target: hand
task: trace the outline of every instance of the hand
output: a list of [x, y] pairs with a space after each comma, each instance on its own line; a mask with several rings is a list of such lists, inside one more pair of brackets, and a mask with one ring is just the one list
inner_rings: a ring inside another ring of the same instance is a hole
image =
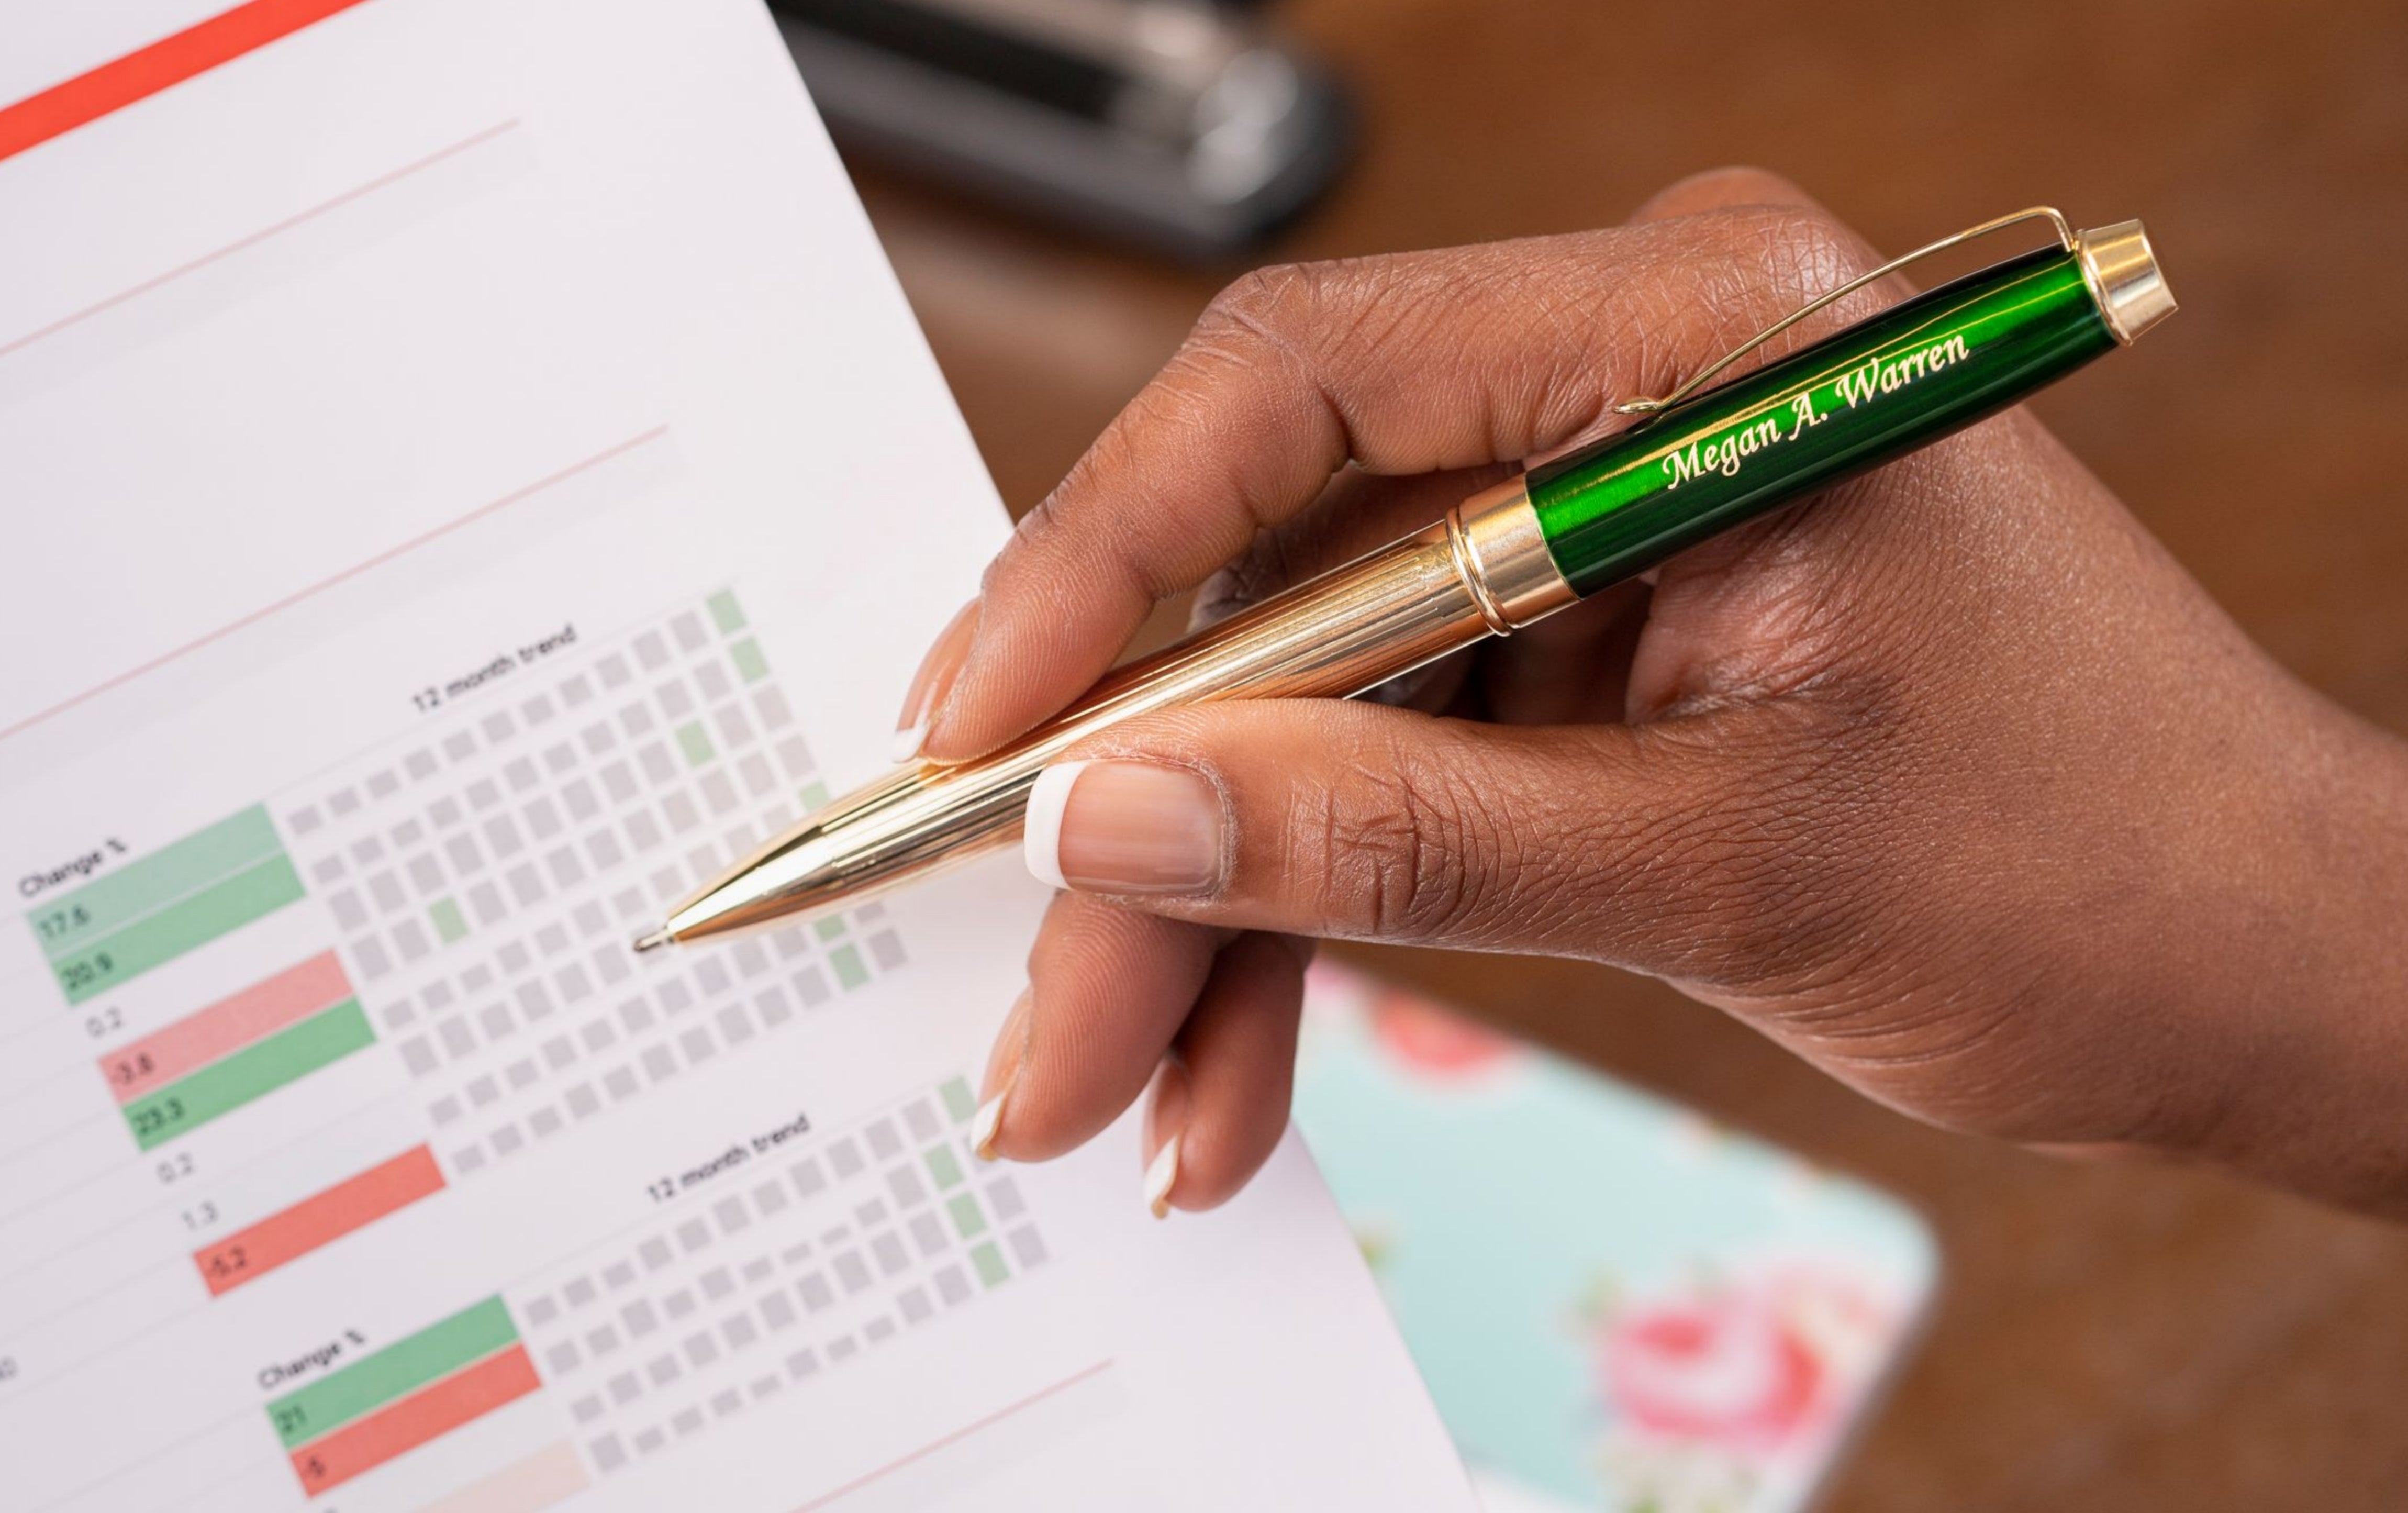
[[[1584, 958], [1654, 974], [1744, 1020], [1868, 1094], [1938, 1124], [2028, 1142], [2197, 1154], [2343, 1201], [2408, 1212], [2408, 763], [2399, 746], [2302, 689], [2251, 645], [2106, 491], [2028, 415], [2018, 411], [1686, 554], [1655, 575], [1424, 673], [1398, 700], [1236, 702], [1159, 715], [1108, 733], [1050, 774], [1031, 820], [1032, 863], [1063, 881], [986, 1075], [987, 1128], [997, 1154], [1042, 1160], [1086, 1141], [1154, 1081], [1145, 1155], [1149, 1199], [1197, 1210], [1227, 1199], [1268, 1156], [1285, 1124], [1307, 937], [1327, 936]], [[1203, 584], [1199, 614], [1220, 614], [1425, 525], [1522, 460], [1603, 433], [1616, 397], [1662, 392], [1742, 338], [1878, 259], [1788, 183], [1729, 171], [1675, 185], [1625, 229], [1264, 272], [1236, 283], [993, 564], [981, 597], [938, 644], [907, 701], [904, 741], [937, 761], [974, 756], [1064, 705], [1110, 666], [1154, 603]]]

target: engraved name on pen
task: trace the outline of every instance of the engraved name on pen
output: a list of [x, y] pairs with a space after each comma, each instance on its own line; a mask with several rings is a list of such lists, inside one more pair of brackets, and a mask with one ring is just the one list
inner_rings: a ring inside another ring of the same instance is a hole
[[[1781, 417], [1770, 414], [1711, 441], [1701, 440], [1662, 457], [1660, 467], [1671, 478], [1666, 491], [1677, 490], [1686, 481], [1711, 473], [1731, 478], [1740, 472], [1747, 458], [1801, 434], [1827, 418], [1816, 410], [1812, 390], [1794, 396], [1789, 405], [1791, 425], [1784, 434]], [[1854, 409], [1893, 393], [1965, 358], [1968, 349], [1962, 335], [1954, 335], [1889, 361], [1874, 358], [1840, 375], [1830, 387], [1835, 400]]]

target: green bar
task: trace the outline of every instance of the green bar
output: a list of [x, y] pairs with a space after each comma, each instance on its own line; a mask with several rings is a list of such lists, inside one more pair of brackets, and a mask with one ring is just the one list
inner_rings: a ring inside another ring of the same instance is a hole
[[985, 1232], [986, 1223], [974, 1196], [968, 1192], [958, 1195], [949, 1201], [948, 1207], [959, 1234], [965, 1240], [972, 1238]]
[[677, 729], [676, 737], [684, 755], [691, 765], [699, 767], [711, 760], [715, 753], [707, 733], [698, 722], [690, 722]]
[[766, 657], [753, 639], [748, 638], [731, 645], [729, 654], [742, 678], [747, 682], [758, 682], [767, 677], [768, 672]]
[[960, 1185], [963, 1179], [963, 1173], [958, 1160], [951, 1147], [931, 1146], [924, 1154], [924, 1160], [932, 1176], [941, 1190]]
[[970, 1258], [984, 1287], [991, 1289], [1000, 1284], [1009, 1277], [1008, 1269], [996, 1246], [991, 1242], [975, 1246], [970, 1253]]
[[291, 1450], [519, 1341], [504, 1301], [494, 1296], [375, 1353], [314, 1384], [268, 1404], [268, 1412], [285, 1448]]
[[54, 960], [194, 891], [281, 851], [280, 843], [265, 808], [257, 806], [170, 844], [26, 914], [47, 956]]
[[859, 987], [868, 980], [869, 974], [855, 947], [848, 944], [837, 948], [830, 953], [830, 960], [843, 987], [848, 990]]
[[967, 1122], [974, 1114], [977, 1107], [975, 1098], [966, 1078], [958, 1076], [945, 1083], [939, 1092], [950, 1115], [956, 1123]]
[[462, 939], [468, 931], [461, 911], [455, 901], [446, 898], [437, 901], [429, 909], [430, 919], [441, 942], [448, 944]]
[[723, 634], [731, 634], [745, 627], [746, 620], [732, 591], [723, 590], [710, 597], [708, 603], [715, 622]]
[[279, 853], [182, 900], [143, 916], [113, 933], [51, 963], [54, 973], [70, 1004], [81, 1002], [304, 897], [303, 886], [288, 857]]
[[831, 795], [824, 782], [816, 780], [800, 789], [800, 798], [808, 809], [816, 810], [826, 805]]
[[124, 1107], [123, 1113], [140, 1148], [148, 1150], [185, 1133], [374, 1043], [373, 1032], [356, 1000], [347, 1001], [209, 1064]]

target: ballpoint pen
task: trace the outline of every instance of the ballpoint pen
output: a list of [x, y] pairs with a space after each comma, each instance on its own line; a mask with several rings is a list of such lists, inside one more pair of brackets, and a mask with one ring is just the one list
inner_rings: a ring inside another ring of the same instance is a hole
[[[677, 907], [638, 949], [690, 941], [846, 904], [1009, 843], [1019, 835], [1031, 786], [1048, 762], [1112, 724], [1170, 706], [1235, 698], [1351, 697], [1491, 635], [1506, 635], [1748, 519], [1975, 423], [2147, 330], [2176, 308], [2139, 222], [2077, 233], [2055, 209], [2034, 208], [1944, 238], [1823, 295], [1695, 375], [1667, 396], [1616, 406], [1640, 423], [1464, 501], [1440, 521], [1111, 673], [1068, 709], [996, 751], [966, 763], [909, 765], [828, 803]], [[1910, 299], [1716, 388], [1704, 386], [1745, 354], [1838, 298], [1943, 249], [2029, 221], [2051, 225], [2057, 241]]]

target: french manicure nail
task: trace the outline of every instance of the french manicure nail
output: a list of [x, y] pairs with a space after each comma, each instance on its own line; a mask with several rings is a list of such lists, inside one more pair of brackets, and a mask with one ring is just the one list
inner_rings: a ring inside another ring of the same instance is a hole
[[1160, 1148], [1147, 1169], [1144, 1183], [1144, 1197], [1150, 1211], [1157, 1220], [1166, 1219], [1170, 1212], [1170, 1197], [1179, 1178], [1182, 1131], [1170, 1136]]
[[975, 598], [956, 612], [929, 648], [907, 692], [890, 750], [891, 759], [899, 764], [918, 757], [936, 711], [952, 687], [965, 660], [977, 626], [979, 603]]
[[1178, 895], [1208, 892], [1218, 883], [1223, 867], [1224, 824], [1220, 791], [1208, 780], [1187, 770], [1141, 762], [1097, 760], [1056, 764], [1041, 771], [1030, 793], [1025, 830], [1024, 856], [1031, 873], [1053, 887], [1116, 894]]
[[996, 1160], [996, 1143], [1000, 1131], [1005, 1103], [1010, 1090], [1010, 1079], [1007, 1084], [977, 1109], [971, 1128], [971, 1141], [973, 1152], [980, 1160], [991, 1162]]

